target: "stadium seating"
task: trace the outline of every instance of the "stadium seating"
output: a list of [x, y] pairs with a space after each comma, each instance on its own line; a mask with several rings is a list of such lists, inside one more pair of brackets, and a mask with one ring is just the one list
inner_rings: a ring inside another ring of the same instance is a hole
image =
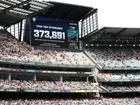
[[140, 91], [140, 87], [138, 86], [127, 86], [123, 85], [125, 86], [103, 86], [106, 88], [111, 91], [123, 91], [121, 92], [128, 91]]
[[[97, 13], [98, 9], [90, 7], [83, 6], [64, 3], [60, 3], [52, 1], [38, 0], [0, 0], [0, 72], [0, 105], [140, 105], [140, 49], [135, 47], [140, 47], [139, 41], [140, 29], [130, 28], [111, 28], [105, 27], [99, 30], [98, 29], [98, 17]], [[128, 47], [133, 46], [133, 48], [125, 48], [124, 46]], [[63, 48], [54, 48], [52, 45], [56, 47], [61, 47]], [[49, 47], [39, 47], [41, 46], [51, 46]], [[63, 47], [64, 46], [70, 48], [68, 49]], [[118, 48], [112, 48], [114, 47], [120, 47]]]
[[56, 82], [40, 81], [27, 81], [11, 80], [12, 81], [4, 80], [0, 80], [0, 89], [28, 89], [43, 90], [43, 89], [50, 90], [97, 90], [97, 87], [91, 83], [87, 82]]
[[136, 68], [140, 67], [140, 49], [134, 48], [136, 49], [130, 48], [94, 48], [90, 53], [97, 62], [104, 65], [104, 67], [117, 68]]
[[109, 74], [102, 74], [104, 73], [100, 74], [100, 78], [104, 79], [106, 81], [130, 81], [128, 82], [133, 81], [140, 81], [140, 75], [138, 74], [126, 74], [128, 75], [120, 74], [113, 74], [107, 73]]
[[15, 62], [34, 63], [52, 64], [70, 65], [92, 65], [92, 62], [82, 53], [84, 52], [75, 52], [63, 50], [54, 50], [56, 49], [48, 50], [38, 50], [33, 48], [24, 42], [18, 42], [14, 37], [6, 35], [6, 33], [1, 32], [0, 35], [0, 61], [4, 61], [3, 60], [10, 62], [9, 61]]
[[102, 98], [101, 100], [97, 99], [78, 99], [80, 100], [75, 99], [75, 100], [71, 99], [63, 100], [65, 99], [60, 99], [46, 100], [42, 100], [44, 99], [40, 100], [0, 100], [0, 104], [3, 105], [139, 105], [140, 101], [140, 98]]

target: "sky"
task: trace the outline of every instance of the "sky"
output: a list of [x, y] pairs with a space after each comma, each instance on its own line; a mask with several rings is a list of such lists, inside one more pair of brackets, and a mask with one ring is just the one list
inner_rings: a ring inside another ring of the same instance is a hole
[[[89, 6], [94, 8], [98, 8], [98, 18], [99, 28], [106, 27], [104, 26], [109, 27], [125, 27], [140, 28], [140, 0], [51, 0], [54, 1], [68, 3], [72, 4], [76, 4], [80, 5]], [[46, 1], [48, 0], [44, 0]]]

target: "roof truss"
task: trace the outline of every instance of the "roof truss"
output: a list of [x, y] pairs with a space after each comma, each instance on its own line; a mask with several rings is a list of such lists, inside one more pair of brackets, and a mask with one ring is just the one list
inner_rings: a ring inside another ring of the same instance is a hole
[[[7, 26], [17, 22], [26, 18], [29, 16], [31, 16], [39, 13], [43, 11], [45, 11], [54, 5], [51, 4], [46, 2], [40, 2], [36, 0], [1, 0], [0, 3], [0, 25], [5, 26]], [[5, 17], [9, 18], [5, 21]], [[1, 24], [2, 23], [4, 24]]]

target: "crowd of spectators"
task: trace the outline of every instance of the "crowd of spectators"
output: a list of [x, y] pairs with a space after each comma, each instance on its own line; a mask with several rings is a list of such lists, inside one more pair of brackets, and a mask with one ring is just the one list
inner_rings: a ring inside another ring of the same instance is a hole
[[11, 80], [12, 81], [6, 80], [0, 80], [0, 88], [3, 89], [28, 89], [43, 90], [96, 90], [98, 89], [96, 85], [93, 84], [95, 83], [85, 82], [57, 82], [41, 81], [27, 81]]
[[104, 79], [106, 81], [140, 81], [140, 75], [138, 74], [119, 74], [105, 73], [101, 73], [103, 74], [99, 74], [99, 79]]
[[0, 100], [0, 105], [140, 105], [140, 98], [104, 98], [100, 99], [78, 99], [80, 100], [74, 99], [76, 100], [70, 99], [62, 99], [46, 100]]
[[92, 65], [92, 62], [85, 56], [83, 52], [67, 51], [63, 49], [64, 50], [57, 50], [53, 49], [49, 50], [43, 50], [35, 49], [29, 45], [24, 42], [20, 42], [16, 39], [13, 37], [3, 33], [0, 33], [0, 60], [14, 61], [18, 62], [33, 63], [57, 64], [77, 65]]
[[140, 86], [104, 86], [105, 88], [111, 91], [140, 91]]
[[94, 48], [94, 50], [93, 48], [91, 52], [90, 52], [93, 57], [99, 64], [103, 64], [105, 68], [106, 67], [110, 67], [115, 68], [113, 67], [119, 68], [124, 67], [128, 68], [130, 67], [135, 68], [140, 67], [140, 49], [136, 48], [135, 49], [131, 48]]

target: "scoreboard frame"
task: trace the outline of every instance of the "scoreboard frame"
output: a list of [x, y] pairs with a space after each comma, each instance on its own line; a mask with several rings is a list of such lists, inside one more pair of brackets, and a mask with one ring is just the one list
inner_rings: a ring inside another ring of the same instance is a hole
[[36, 17], [31, 17], [30, 20], [31, 26], [30, 39], [30, 43], [32, 46], [39, 47], [53, 47], [64, 48], [68, 48], [73, 42], [78, 48], [78, 40], [79, 34], [78, 27], [78, 23], [74, 22], [72, 22], [64, 20], [51, 18], [39, 17], [40, 16]]

